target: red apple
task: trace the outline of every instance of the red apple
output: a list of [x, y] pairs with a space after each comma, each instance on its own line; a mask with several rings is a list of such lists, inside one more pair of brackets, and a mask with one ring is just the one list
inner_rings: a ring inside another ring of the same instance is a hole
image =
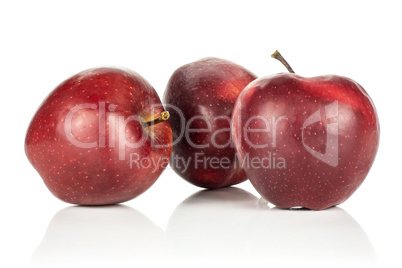
[[171, 160], [171, 165], [175, 172], [189, 182], [197, 186], [207, 188], [218, 188], [233, 185], [246, 180], [245, 174], [236, 161], [235, 151], [231, 142], [230, 133], [231, 117], [234, 104], [239, 94], [247, 84], [254, 80], [256, 76], [244, 68], [234, 63], [219, 58], [206, 58], [180, 67], [174, 72], [169, 81], [164, 96], [164, 101], [167, 109], [171, 115], [171, 123], [173, 135], [173, 152]]
[[99, 68], [84, 71], [61, 83], [45, 100], [39, 108], [31, 122], [27, 132], [25, 143], [25, 152], [30, 162], [38, 172], [49, 189], [55, 196], [66, 202], [83, 205], [101, 205], [118, 203], [130, 200], [147, 190], [156, 180], [168, 163], [170, 157], [172, 137], [170, 125], [166, 120], [169, 114], [164, 111], [157, 93], [147, 81], [135, 72], [116, 68]]
[[[241, 93], [234, 108], [232, 134], [240, 162], [253, 186], [267, 200], [280, 208], [302, 207], [319, 210], [340, 204], [350, 197], [363, 181], [373, 163], [379, 145], [379, 123], [374, 105], [367, 93], [359, 84], [349, 78], [333, 75], [305, 78], [292, 73], [272, 75], [260, 78], [248, 85]], [[277, 51], [273, 56], [286, 63]]]

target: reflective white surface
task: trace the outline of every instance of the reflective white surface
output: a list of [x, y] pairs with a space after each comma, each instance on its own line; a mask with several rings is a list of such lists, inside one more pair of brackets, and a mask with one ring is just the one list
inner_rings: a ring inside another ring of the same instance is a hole
[[242, 189], [233, 187], [211, 191], [200, 191], [190, 196], [178, 205], [170, 217], [165, 232], [144, 215], [132, 208], [125, 205], [96, 207], [79, 207], [73, 206], [62, 209], [54, 215], [39, 246], [32, 252], [31, 264], [42, 265], [71, 264], [77, 265], [88, 262], [103, 265], [110, 263], [133, 263], [146, 260], [176, 262], [230, 261], [234, 262], [261, 261], [266, 264], [313, 265], [344, 265], [348, 264], [371, 265], [376, 263], [376, 255], [372, 245], [364, 230], [345, 210], [335, 207], [322, 211], [298, 210], [285, 210], [269, 207], [265, 201]]
[[114, 206], [88, 207], [73, 206], [65, 208], [57, 212], [49, 224], [42, 241], [32, 254], [31, 263], [36, 264], [76, 264], [88, 262], [102, 264], [109, 262], [120, 262], [146, 260], [153, 259], [156, 255], [165, 258], [168, 254], [168, 245], [163, 231], [145, 216], [134, 209], [130, 207], [122, 205]]
[[298, 263], [322, 262], [332, 264], [336, 262], [342, 263], [357, 262], [364, 262], [373, 263], [375, 259], [375, 253], [367, 236], [361, 227], [347, 212], [340, 208], [333, 208], [318, 212], [306, 210], [285, 210], [268, 207], [263, 200], [259, 200], [253, 195], [238, 188], [228, 188], [215, 191], [201, 191], [191, 196], [178, 206], [170, 218], [166, 233], [170, 241], [176, 248], [175, 252], [179, 258], [190, 259], [201, 259], [205, 257], [215, 259], [250, 260], [259, 260], [269, 263], [273, 262]]

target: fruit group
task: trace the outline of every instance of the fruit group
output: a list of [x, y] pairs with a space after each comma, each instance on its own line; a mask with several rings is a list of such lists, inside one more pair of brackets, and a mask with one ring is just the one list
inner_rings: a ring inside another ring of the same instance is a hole
[[367, 175], [376, 155], [379, 142], [379, 124], [374, 104], [364, 89], [350, 78], [332, 75], [306, 78], [290, 73], [273, 75], [260, 78], [248, 85], [241, 93], [234, 108], [232, 134], [240, 162], [248, 177], [255, 188], [266, 200], [281, 208], [302, 207], [318, 210], [324, 209], [344, 202], [360, 185]]
[[171, 165], [177, 174], [192, 184], [206, 188], [218, 188], [233, 185], [246, 180], [246, 176], [236, 160], [235, 151], [232, 145], [230, 134], [231, 117], [234, 104], [239, 94], [247, 84], [254, 80], [256, 76], [244, 68], [234, 63], [219, 58], [206, 58], [180, 67], [174, 72], [169, 81], [164, 96], [164, 103], [171, 116], [171, 123], [173, 135], [173, 150]]
[[172, 135], [170, 126], [158, 95], [151, 85], [138, 74], [129, 70], [114, 68], [98, 68], [84, 71], [61, 83], [42, 103], [31, 122], [27, 132], [25, 143], [25, 152], [30, 162], [38, 172], [49, 189], [54, 195], [65, 202], [84, 205], [101, 205], [118, 203], [130, 200], [147, 190], [156, 180], [168, 163], [171, 152]]

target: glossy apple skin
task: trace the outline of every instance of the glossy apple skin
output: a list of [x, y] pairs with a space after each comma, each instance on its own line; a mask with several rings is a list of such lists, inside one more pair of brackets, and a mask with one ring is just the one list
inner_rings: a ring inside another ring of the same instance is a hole
[[[56, 197], [68, 203], [84, 205], [101, 205], [121, 203], [130, 200], [147, 190], [156, 180], [166, 166], [154, 164], [159, 160], [170, 159], [172, 135], [168, 121], [144, 128], [139, 117], [148, 120], [163, 110], [159, 97], [151, 85], [138, 74], [132, 71], [118, 68], [98, 68], [84, 71], [66, 80], [53, 90], [41, 105], [30, 123], [25, 139], [25, 152], [30, 162], [40, 175], [48, 188]], [[139, 164], [136, 158], [149, 160], [150, 164]], [[137, 116], [137, 120], [127, 121], [127, 125], [122, 123], [131, 116]]]
[[[236, 64], [226, 60], [215, 58], [205, 58], [198, 61], [182, 66], [173, 73], [168, 83], [164, 96], [164, 102], [171, 116], [171, 122], [174, 144], [171, 165], [177, 174], [189, 182], [197, 186], [207, 188], [221, 188], [242, 182], [247, 179], [244, 171], [238, 166], [230, 135], [231, 117], [234, 104], [240, 92], [252, 81], [256, 79], [255, 75], [246, 69]], [[214, 158], [219, 164], [208, 162], [208, 158]], [[180, 162], [184, 160], [189, 161], [187, 168]], [[205, 131], [210, 124], [209, 131]], [[191, 134], [187, 129], [191, 128]], [[205, 129], [200, 131], [196, 129]]]
[[[258, 192], [267, 200], [280, 208], [303, 207], [315, 210], [319, 210], [340, 204], [350, 197], [361, 184], [372, 166], [379, 144], [379, 122], [373, 102], [363, 88], [351, 79], [332, 75], [309, 78], [304, 78], [294, 74], [278, 74], [257, 79], [244, 89], [237, 100], [233, 114], [232, 136], [241, 163], [249, 179]], [[275, 166], [271, 164], [249, 165], [243, 160], [267, 157], [270, 153], [276, 157], [276, 163], [281, 156], [285, 161], [285, 166], [281, 165]], [[324, 162], [308, 151], [307, 147], [324, 154], [328, 149], [330, 161]], [[321, 116], [314, 124], [305, 125], [313, 114]], [[327, 143], [335, 144], [337, 140], [337, 148], [326, 148]], [[337, 114], [326, 114], [332, 107]], [[256, 132], [248, 132], [245, 139], [245, 128]], [[325, 120], [323, 113], [328, 116]], [[268, 132], [267, 124], [270, 128]]]

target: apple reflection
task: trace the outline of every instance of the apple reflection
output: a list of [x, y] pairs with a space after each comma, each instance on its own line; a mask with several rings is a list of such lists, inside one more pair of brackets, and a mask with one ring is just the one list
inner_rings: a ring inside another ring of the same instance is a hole
[[91, 207], [74, 206], [63, 209], [56, 214], [51, 221], [48, 227], [44, 237], [40, 244], [33, 253], [31, 261], [32, 264], [71, 264], [91, 262], [91, 264], [96, 263], [122, 262], [144, 260], [153, 260], [159, 258], [164, 258], [168, 248], [163, 231], [142, 214], [130, 207], [122, 205], [109, 206]]
[[232, 187], [223, 189], [210, 191], [206, 190], [198, 192], [185, 200], [175, 209], [168, 223], [167, 232], [170, 243], [174, 245], [174, 258], [189, 260], [230, 260], [234, 261], [259, 260], [265, 263], [285, 263], [289, 264], [312, 263], [331, 265], [337, 264], [360, 263], [370, 264], [375, 262], [375, 252], [366, 234], [357, 222], [343, 209], [336, 207], [321, 211], [301, 210], [284, 210], [276, 208], [270, 208], [263, 199], [258, 199], [253, 195], [241, 189]]

